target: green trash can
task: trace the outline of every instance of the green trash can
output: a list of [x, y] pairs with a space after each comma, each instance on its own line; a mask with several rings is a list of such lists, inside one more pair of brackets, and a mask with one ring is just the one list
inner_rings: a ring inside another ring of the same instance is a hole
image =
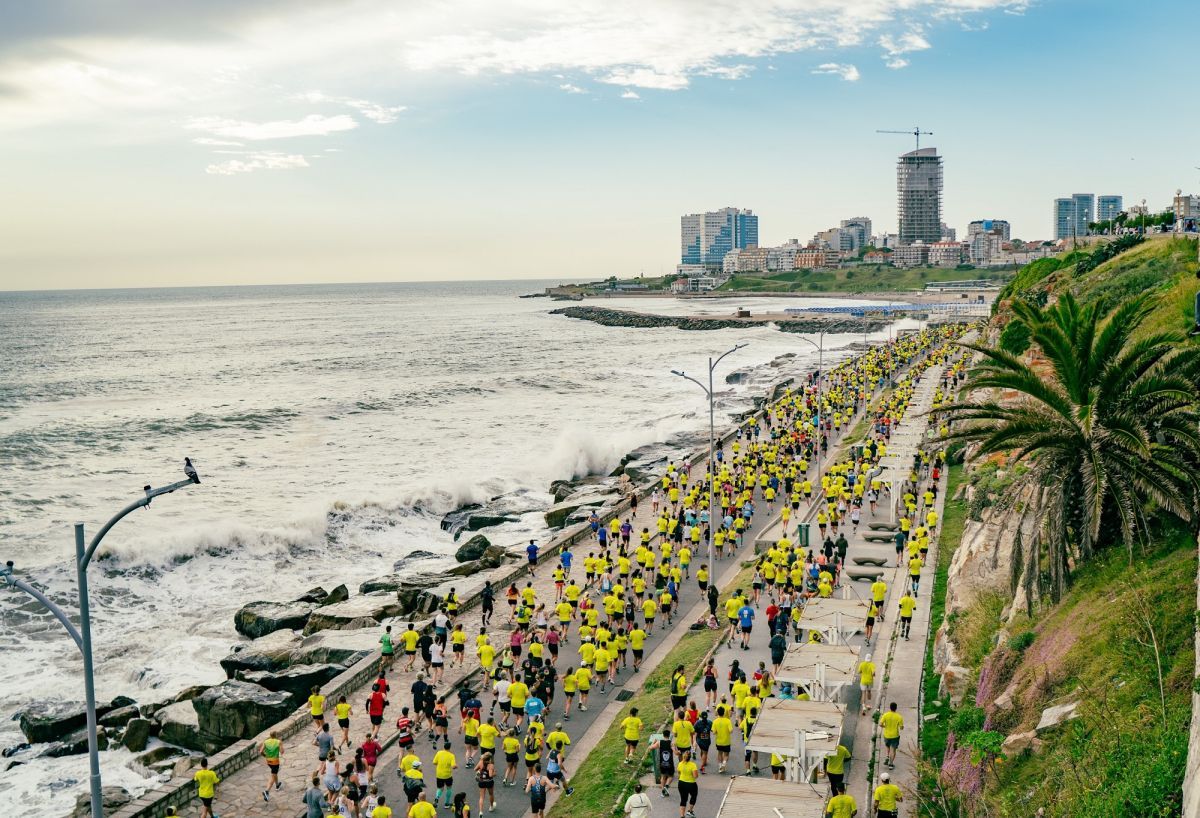
[[798, 527], [798, 535], [799, 545], [804, 548], [808, 548], [810, 543], [810, 523], [801, 523]]

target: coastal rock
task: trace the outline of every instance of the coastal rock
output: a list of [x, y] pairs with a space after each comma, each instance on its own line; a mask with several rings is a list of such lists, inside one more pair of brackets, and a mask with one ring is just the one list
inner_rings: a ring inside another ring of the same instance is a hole
[[324, 600], [320, 604], [321, 607], [329, 606], [344, 602], [349, 599], [349, 592], [346, 584], [340, 584], [330, 591]]
[[119, 694], [110, 701], [108, 707], [111, 709], [116, 709], [138, 704], [133, 698]]
[[551, 506], [543, 514], [546, 525], [551, 528], [557, 528], [564, 525], [572, 513], [583, 507], [593, 506], [598, 507], [603, 506], [606, 502], [615, 498], [616, 493], [615, 489], [602, 487], [592, 487], [573, 494], [564, 500]]
[[491, 544], [487, 537], [483, 535], [475, 535], [457, 549], [455, 556], [456, 562], [463, 563], [480, 559]]
[[447, 571], [446, 575], [464, 577], [471, 576], [500, 567], [509, 555], [503, 547], [494, 545], [489, 545], [478, 559], [463, 563]]
[[336, 664], [347, 666], [368, 655], [379, 647], [379, 636], [376, 631], [356, 630], [326, 630], [305, 637], [299, 647], [294, 650], [294, 661], [298, 664]]
[[[56, 758], [82, 754], [88, 752], [89, 740], [86, 728], [72, 733], [52, 742], [38, 754], [43, 757]], [[109, 745], [107, 731], [101, 727], [97, 729], [97, 748], [102, 751], [107, 749]]]
[[551, 483], [549, 492], [555, 503], [563, 501], [575, 491], [576, 487], [572, 481], [566, 480], [555, 480]]
[[1007, 758], [1014, 758], [1019, 755], [1032, 748], [1037, 735], [1035, 731], [1028, 731], [1010, 735], [1006, 737], [1002, 744], [1001, 750]]
[[121, 741], [122, 745], [127, 749], [133, 752], [139, 752], [145, 749], [151, 733], [151, 722], [147, 719], [138, 717], [130, 720], [126, 725]]
[[[112, 785], [106, 785], [101, 787], [102, 814], [107, 815], [113, 814], [123, 806], [133, 801], [133, 795], [123, 787]], [[90, 792], [85, 792], [77, 796], [75, 806], [71, 814], [71, 818], [88, 818], [91, 814]]]
[[159, 728], [159, 737], [162, 741], [192, 750], [203, 752], [215, 751], [221, 749], [221, 744], [213, 738], [204, 736], [200, 730], [198, 714], [190, 701], [167, 705], [154, 716]]
[[[549, 314], [587, 320], [606, 326], [637, 328], [674, 328], [690, 331], [703, 331], [764, 326], [762, 321], [751, 318], [703, 318], [639, 313], [598, 307], [576, 307], [553, 309]], [[888, 325], [884, 322], [876, 319], [854, 318], [831, 319], [825, 318], [789, 320], [774, 322], [774, 326], [781, 331], [792, 333], [815, 333], [823, 331], [830, 333], [868, 332], [880, 330]]]
[[951, 704], [955, 707], [960, 706], [973, 677], [971, 670], [965, 667], [952, 665], [945, 668], [942, 673], [941, 694], [949, 697]]
[[140, 754], [134, 759], [134, 763], [150, 768], [167, 760], [178, 758], [182, 753], [180, 748], [169, 745], [161, 744]]
[[414, 563], [426, 560], [439, 558], [443, 556], [426, 550], [417, 549], [408, 553], [393, 564], [393, 571], [398, 572], [412, 570]]
[[274, 671], [284, 668], [293, 662], [293, 654], [300, 646], [302, 640], [300, 634], [294, 631], [278, 631], [253, 641], [235, 646], [230, 654], [219, 662], [229, 678], [233, 678], [238, 671], [248, 671], [259, 670]]
[[384, 593], [362, 595], [342, 602], [318, 608], [312, 613], [304, 630], [306, 636], [321, 630], [346, 629], [349, 623], [363, 617], [369, 617], [377, 622], [400, 615], [403, 609], [394, 595]]
[[264, 671], [250, 671], [238, 674], [238, 678], [243, 681], [260, 686], [270, 691], [287, 693], [295, 702], [306, 700], [313, 686], [320, 687], [343, 672], [346, 668], [340, 664], [326, 663], [294, 665], [284, 670], [276, 672]]
[[19, 713], [19, 726], [28, 741], [32, 743], [50, 742], [64, 737], [87, 724], [85, 704], [77, 702], [36, 702]]
[[174, 697], [173, 702], [177, 702], [190, 701], [195, 698], [204, 693], [212, 685], [206, 685], [200, 684], [198, 685], [192, 685], [182, 690]]
[[430, 614], [437, 610], [441, 600], [439, 596], [419, 586], [411, 586], [406, 584], [397, 590], [397, 597], [401, 610], [401, 616], [420, 616]]
[[281, 602], [257, 601], [246, 604], [236, 612], [234, 617], [235, 631], [253, 639], [259, 638], [279, 630], [298, 630], [305, 626], [313, 610], [317, 607], [317, 603], [307, 602]]
[[309, 602], [319, 604], [328, 596], [328, 591], [321, 587], [317, 586], [296, 599], [295, 602]]
[[237, 680], [229, 680], [210, 689], [191, 703], [197, 713], [200, 732], [223, 739], [251, 738], [286, 717], [292, 710], [289, 694], [271, 691], [259, 685]]
[[[1010, 489], [1006, 501], [984, 509], [980, 520], [966, 519], [959, 546], [954, 551], [948, 571], [946, 610], [948, 615], [965, 610], [984, 592], [995, 592], [1011, 598], [1014, 590], [1015, 570], [1022, 562], [1017, 552], [1021, 543], [1035, 542], [1043, 515], [1038, 505], [1036, 492], [1028, 490], [1015, 492]], [[1026, 607], [1023, 602], [1012, 606], [1019, 611]]]
[[1080, 703], [1076, 701], [1050, 707], [1043, 710], [1038, 724], [1034, 730], [1039, 733], [1057, 726], [1066, 721], [1077, 717], [1077, 709]]
[[108, 727], [121, 727], [131, 720], [139, 716], [139, 710], [137, 704], [131, 704], [126, 706], [120, 707], [107, 713], [98, 719], [99, 724]]
[[363, 594], [370, 594], [382, 592], [396, 592], [405, 589], [421, 590], [439, 585], [443, 580], [439, 574], [430, 574], [410, 576], [393, 573], [374, 578], [360, 584], [359, 591]]

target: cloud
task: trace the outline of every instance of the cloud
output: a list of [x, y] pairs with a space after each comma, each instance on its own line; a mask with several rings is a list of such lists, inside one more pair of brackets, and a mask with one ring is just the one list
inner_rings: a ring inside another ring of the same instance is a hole
[[926, 50], [932, 47], [928, 40], [918, 31], [911, 30], [897, 37], [887, 33], [878, 37], [878, 45], [884, 49], [885, 53], [883, 58], [887, 67], [891, 69], [900, 69], [909, 66], [909, 60], [899, 55]]
[[621, 99], [626, 99], [637, 100], [641, 98], [639, 94], [631, 89], [626, 89], [621, 95]]
[[298, 154], [286, 154], [275, 152], [252, 152], [239, 159], [232, 159], [217, 163], [211, 164], [206, 167], [206, 173], [212, 175], [233, 175], [261, 170], [280, 170], [310, 167], [306, 157]]
[[568, 83], [563, 83], [558, 86], [560, 90], [570, 94], [585, 94], [588, 92], [581, 87]]
[[310, 104], [318, 104], [327, 103], [347, 106], [357, 111], [366, 118], [379, 124], [389, 124], [398, 120], [398, 115], [407, 109], [405, 105], [388, 106], [363, 99], [328, 95], [320, 91], [310, 91], [295, 95], [293, 98]]
[[193, 143], [208, 146], [219, 146], [242, 147], [244, 143], [230, 140], [218, 139], [207, 137], [197, 137], [192, 140]]
[[358, 126], [358, 122], [348, 115], [325, 116], [311, 113], [300, 120], [281, 120], [265, 122], [256, 122], [228, 119], [214, 116], [192, 118], [185, 124], [186, 129], [208, 131], [216, 136], [253, 141], [290, 138], [305, 136], [323, 136], [336, 132], [354, 129]]
[[0, 130], [26, 128], [64, 121], [89, 122], [112, 131], [121, 127], [132, 141], [170, 132], [178, 122], [204, 114], [272, 110], [281, 122], [294, 122], [310, 109], [280, 110], [281, 97], [318, 79], [328, 90], [320, 103], [345, 106], [348, 117], [324, 116], [329, 122], [393, 122], [405, 108], [371, 101], [376, 89], [433, 87], [521, 75], [563, 76], [635, 89], [681, 91], [700, 78], [745, 79], [756, 65], [780, 56], [818, 50], [839, 65], [837, 52], [878, 43], [888, 61], [930, 46], [921, 32], [942, 23], [974, 23], [989, 14], [1025, 11], [1031, 0], [745, 0], [738, 3], [677, 0], [447, 0], [441, 3], [396, 3], [389, 0], [310, 0], [302, 4], [273, 0], [189, 0], [148, 6], [136, 14], [103, 14], [76, 3], [73, 13], [54, 11], [64, 0], [43, 0], [0, 32]]
[[845, 64], [829, 62], [820, 65], [811, 71], [812, 74], [827, 74], [840, 76], [844, 80], [850, 82], [854, 82], [859, 80], [861, 75], [856, 66], [852, 64]]

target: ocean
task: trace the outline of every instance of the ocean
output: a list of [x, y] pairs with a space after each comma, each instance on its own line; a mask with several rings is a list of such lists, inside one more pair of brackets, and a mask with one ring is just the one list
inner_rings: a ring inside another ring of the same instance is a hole
[[[751, 406], [750, 395], [777, 378], [813, 368], [817, 352], [807, 343], [767, 326], [715, 331], [611, 328], [547, 313], [558, 303], [516, 296], [544, 288], [545, 282], [463, 282], [0, 293], [0, 556], [69, 610], [75, 607], [72, 524], [83, 520], [91, 533], [148, 485], [182, 480], [183, 457], [192, 457], [203, 484], [157, 499], [112, 529], [90, 574], [98, 699], [125, 694], [143, 703], [170, 698], [185, 686], [224, 679], [218, 662], [238, 640], [232, 614], [249, 600], [293, 598], [313, 586], [349, 585], [389, 572], [393, 562], [417, 548], [452, 557], [456, 543], [439, 525], [442, 515], [466, 503], [508, 494], [519, 520], [483, 532], [505, 546], [548, 535], [541, 518], [551, 480], [610, 472], [628, 450], [654, 441], [682, 449], [706, 440], [707, 404], [699, 388], [669, 374], [672, 368], [702, 374], [709, 358], [742, 341], [750, 345], [724, 360], [717, 378], [718, 424]], [[0, 749], [24, 741], [11, 715], [35, 699], [83, 700], [80, 656], [56, 622], [14, 590], [0, 593]], [[0, 773], [0, 803], [66, 815], [86, 785], [86, 756], [43, 760], [33, 748], [14, 757], [23, 763]], [[628, 297], [588, 303], [654, 312], [731, 314], [739, 305], [766, 312], [815, 302], [805, 298], [721, 299], [702, 303]], [[103, 753], [104, 782], [140, 791], [150, 783], [127, 767], [128, 751]], [[826, 336], [826, 364], [845, 356], [861, 334]]]

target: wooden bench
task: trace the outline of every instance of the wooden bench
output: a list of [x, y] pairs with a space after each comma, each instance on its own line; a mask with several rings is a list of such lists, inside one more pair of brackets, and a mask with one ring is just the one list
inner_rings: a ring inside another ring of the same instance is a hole
[[857, 565], [870, 565], [878, 567], [884, 567], [887, 561], [887, 559], [883, 557], [854, 557], [853, 562]]

